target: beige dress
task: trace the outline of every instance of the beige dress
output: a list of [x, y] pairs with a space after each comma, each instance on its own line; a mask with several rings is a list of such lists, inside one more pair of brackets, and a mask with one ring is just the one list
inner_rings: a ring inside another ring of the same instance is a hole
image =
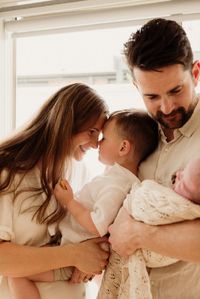
[[[49, 242], [50, 236], [48, 232], [48, 228], [46, 224], [37, 224], [32, 218], [34, 212], [37, 207], [44, 199], [42, 195], [30, 197], [31, 193], [29, 192], [24, 192], [19, 194], [15, 201], [12, 200], [16, 195], [14, 191], [8, 194], [0, 194], [0, 239], [2, 240], [14, 242], [14, 243], [38, 247]], [[84, 294], [85, 292], [83, 284], [71, 285], [64, 281], [55, 281], [57, 282], [43, 283], [37, 283], [37, 285], [41, 295], [41, 299], [80, 299], [85, 298]], [[16, 175], [12, 188], [14, 190], [21, 179], [20, 189], [23, 188], [36, 187], [40, 186], [39, 177], [39, 173], [37, 169], [35, 169], [22, 178], [20, 175]], [[0, 276], [0, 299], [11, 299], [6, 277]], [[47, 212], [50, 213], [52, 205]], [[31, 209], [27, 210], [31, 205]]]

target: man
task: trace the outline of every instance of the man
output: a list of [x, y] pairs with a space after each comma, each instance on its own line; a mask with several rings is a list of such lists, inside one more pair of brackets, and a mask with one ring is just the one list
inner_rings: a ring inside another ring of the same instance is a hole
[[[155, 19], [150, 21], [134, 34], [130, 38], [125, 45], [125, 55], [133, 77], [133, 81], [142, 96], [147, 109], [153, 118], [159, 123], [160, 131], [160, 141], [157, 150], [140, 165], [140, 179], [154, 179], [163, 185], [171, 187], [171, 175], [187, 164], [191, 157], [200, 156], [200, 97], [195, 92], [200, 73], [200, 62], [193, 62], [193, 56], [190, 44], [182, 27], [173, 21], [162, 19]], [[160, 268], [149, 269], [151, 284], [151, 289], [154, 299], [195, 299], [200, 298], [200, 220], [191, 221], [161, 226], [151, 226], [135, 221], [123, 207], [113, 225], [110, 226], [110, 241], [114, 250], [124, 257], [130, 255], [138, 248], [148, 249], [161, 254], [179, 259], [181, 261], [172, 265]]]

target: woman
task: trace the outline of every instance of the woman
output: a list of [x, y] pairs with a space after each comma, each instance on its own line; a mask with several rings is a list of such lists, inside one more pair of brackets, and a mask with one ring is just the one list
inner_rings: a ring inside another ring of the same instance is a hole
[[[97, 148], [98, 137], [107, 115], [107, 108], [103, 100], [90, 88], [83, 84], [76, 83], [66, 86], [53, 95], [43, 106], [40, 111], [28, 126], [0, 145], [0, 269], [2, 279], [0, 285], [0, 296], [4, 299], [11, 299], [11, 295], [6, 277], [23, 277], [53, 269], [69, 266], [75, 266], [81, 271], [94, 274], [101, 272], [107, 262], [108, 254], [100, 248], [99, 243], [103, 239], [97, 239], [77, 244], [53, 247], [42, 246], [50, 241], [49, 227], [53, 223], [59, 223], [66, 213], [52, 195], [54, 186], [65, 174], [70, 168], [72, 159], [81, 160], [89, 148]], [[65, 282], [39, 283], [38, 286], [42, 299], [66, 298], [75, 299], [83, 298], [83, 285], [71, 285]]]

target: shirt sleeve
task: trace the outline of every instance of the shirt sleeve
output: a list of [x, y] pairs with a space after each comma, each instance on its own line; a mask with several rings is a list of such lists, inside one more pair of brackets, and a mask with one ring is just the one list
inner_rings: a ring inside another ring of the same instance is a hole
[[91, 213], [91, 217], [98, 231], [101, 236], [105, 235], [108, 231], [108, 227], [114, 220], [121, 206], [126, 195], [125, 190], [119, 186], [113, 185], [114, 186], [110, 185], [108, 186], [104, 186], [98, 195], [98, 199], [95, 203], [93, 209]]
[[12, 241], [14, 238], [12, 215], [13, 215], [13, 193], [9, 192], [11, 193], [1, 193], [0, 196], [0, 240], [8, 241]]

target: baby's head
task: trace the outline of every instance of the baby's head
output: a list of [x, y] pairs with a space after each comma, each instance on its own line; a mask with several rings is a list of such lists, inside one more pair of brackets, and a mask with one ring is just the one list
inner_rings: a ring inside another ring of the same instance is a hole
[[193, 158], [186, 166], [183, 170], [178, 170], [175, 175], [173, 183], [173, 188], [175, 192], [188, 199], [198, 204], [200, 204], [200, 190], [199, 186], [200, 182], [200, 158]]
[[127, 160], [131, 163], [135, 163], [139, 164], [143, 160], [151, 153], [154, 151], [158, 144], [158, 128], [157, 124], [146, 112], [142, 110], [130, 109], [126, 109], [113, 112], [110, 116], [103, 128], [103, 139], [99, 143], [99, 160], [106, 164], [112, 165], [116, 162], [122, 164], [119, 162]]

